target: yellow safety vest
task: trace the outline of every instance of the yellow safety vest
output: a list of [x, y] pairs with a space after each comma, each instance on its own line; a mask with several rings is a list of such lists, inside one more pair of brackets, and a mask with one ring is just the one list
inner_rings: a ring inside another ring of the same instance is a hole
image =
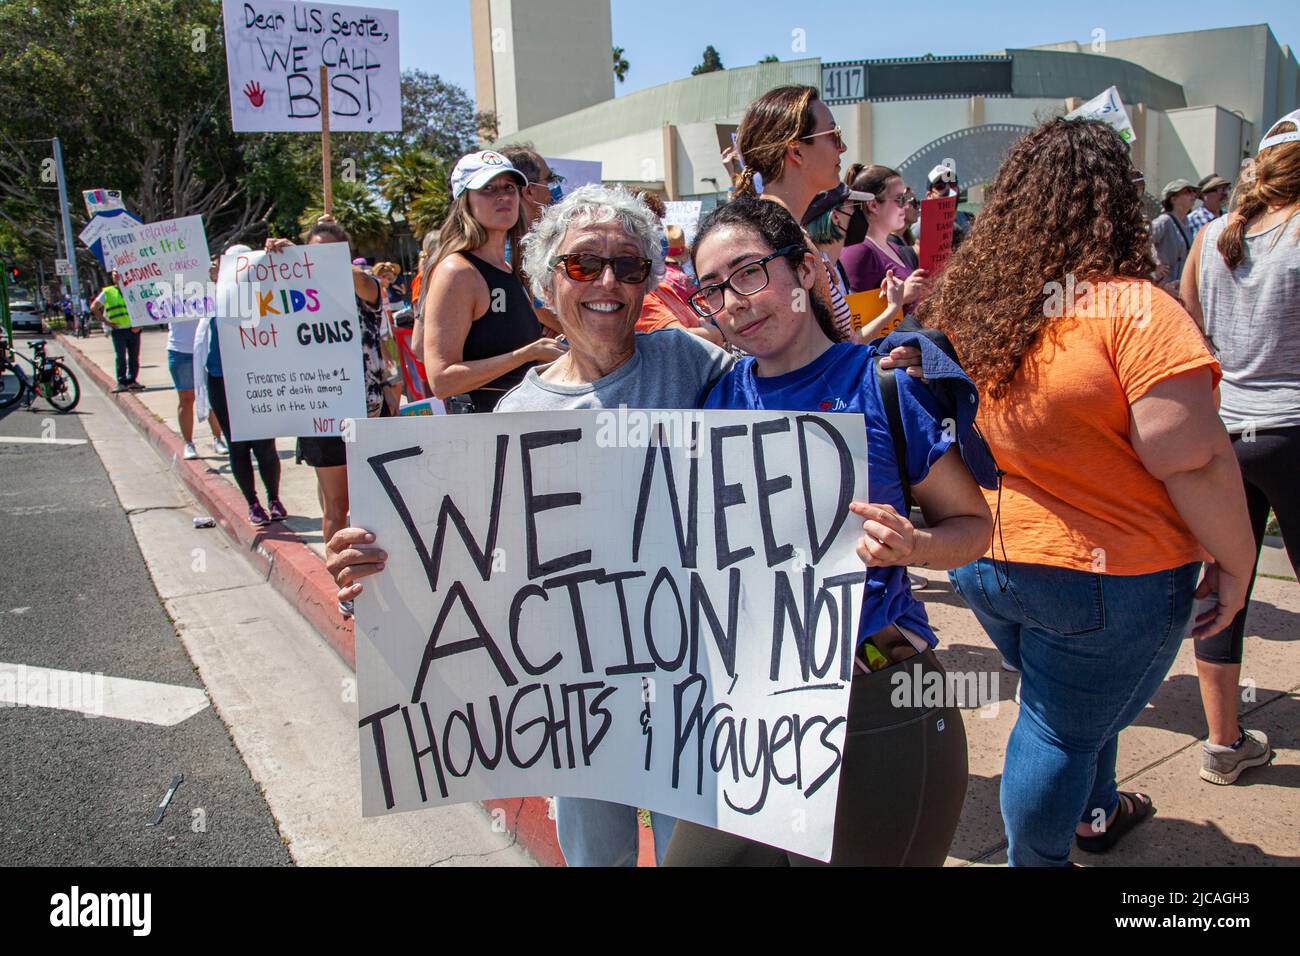
[[116, 327], [131, 327], [131, 320], [127, 306], [121, 293], [115, 286], [107, 286], [102, 291], [104, 315], [107, 322]]

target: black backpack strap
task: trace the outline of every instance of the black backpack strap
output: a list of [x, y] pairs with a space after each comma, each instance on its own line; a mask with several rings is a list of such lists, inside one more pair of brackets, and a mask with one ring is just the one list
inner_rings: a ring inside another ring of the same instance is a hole
[[880, 362], [881, 355], [877, 354], [872, 361], [876, 374], [880, 392], [890, 431], [907, 513], [911, 511], [913, 502], [910, 482], [907, 471], [906, 442], [901, 411], [901, 401], [894, 370], [881, 367]]

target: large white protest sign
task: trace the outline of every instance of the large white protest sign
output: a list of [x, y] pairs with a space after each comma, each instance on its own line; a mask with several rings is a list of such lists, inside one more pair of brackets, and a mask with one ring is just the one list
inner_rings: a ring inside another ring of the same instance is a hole
[[133, 326], [152, 326], [166, 323], [191, 321], [212, 314], [214, 303], [209, 286], [210, 258], [202, 220], [199, 215], [105, 231], [99, 236], [106, 269], [118, 271], [117, 286], [124, 298]]
[[664, 203], [666, 211], [663, 220], [664, 225], [675, 224], [682, 228], [687, 246], [691, 245], [694, 241], [701, 215], [702, 205], [701, 201], [669, 201]]
[[330, 128], [337, 131], [396, 131], [401, 129], [400, 77], [397, 10], [273, 0], [222, 0], [233, 129], [237, 132], [291, 131], [307, 132], [321, 130], [319, 71], [323, 64], [329, 71]]
[[349, 248], [345, 242], [290, 247], [277, 253], [254, 252], [225, 255], [221, 260], [217, 291], [219, 314], [216, 322], [233, 439], [244, 441], [284, 436], [336, 436], [343, 433], [343, 420], [366, 417], [360, 324], [355, 299]]
[[846, 506], [867, 496], [865, 439], [860, 416], [823, 414], [620, 410], [454, 416], [358, 422], [348, 461], [352, 523], [373, 531], [391, 557], [356, 600], [356, 637], [363, 814], [375, 815], [474, 800], [534, 795], [587, 796], [652, 809], [822, 859], [830, 853], [864, 569], [854, 549], [862, 528]]
[[1135, 142], [1136, 136], [1128, 115], [1122, 103], [1117, 87], [1113, 86], [1066, 115], [1065, 119], [1082, 118], [1100, 120], [1115, 128], [1122, 138], [1131, 145]]

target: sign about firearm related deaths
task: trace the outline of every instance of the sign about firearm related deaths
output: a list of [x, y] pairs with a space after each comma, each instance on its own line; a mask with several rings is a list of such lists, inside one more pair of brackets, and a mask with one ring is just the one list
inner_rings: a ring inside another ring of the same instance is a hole
[[351, 521], [374, 532], [389, 555], [385, 572], [367, 579], [355, 611], [363, 814], [376, 815], [483, 799], [554, 795], [596, 798], [658, 811], [824, 860], [829, 858], [865, 572], [855, 550], [862, 524], [846, 507], [867, 494], [865, 439], [860, 415], [628, 410], [595, 410], [359, 421], [349, 453]]
[[133, 326], [153, 326], [170, 322], [192, 321], [212, 313], [213, 303], [209, 282], [210, 258], [201, 216], [189, 217], [131, 226], [102, 233], [100, 237], [106, 269], [118, 271], [117, 287], [124, 297]]
[[229, 89], [234, 132], [292, 131], [316, 132], [321, 130], [320, 66], [327, 68], [331, 131], [396, 131], [401, 129], [398, 11], [354, 6], [262, 0], [222, 0]]
[[225, 255], [221, 261], [217, 287], [218, 309], [217, 327], [233, 439], [245, 441], [286, 436], [339, 436], [345, 419], [366, 417], [360, 322], [355, 301], [349, 246], [344, 242], [290, 247], [276, 253], [254, 252]]

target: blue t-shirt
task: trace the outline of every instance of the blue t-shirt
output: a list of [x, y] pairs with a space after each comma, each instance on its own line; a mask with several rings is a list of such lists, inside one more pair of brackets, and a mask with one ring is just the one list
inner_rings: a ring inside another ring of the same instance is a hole
[[207, 319], [209, 323], [209, 349], [206, 361], [206, 369], [208, 374], [215, 377], [223, 377], [221, 356], [215, 318]]
[[[905, 514], [904, 497], [888, 421], [871, 360], [874, 350], [864, 345], [837, 343], [808, 365], [787, 374], [771, 377], [756, 376], [753, 357], [743, 358], [719, 380], [704, 402], [704, 408], [748, 410], [845, 412], [862, 414], [865, 420], [868, 458], [868, 489], [871, 503], [892, 505], [899, 514]], [[913, 487], [925, 479], [931, 467], [954, 443], [943, 427], [943, 413], [925, 383], [895, 369], [907, 452], [907, 473]], [[893, 622], [924, 638], [932, 647], [938, 644], [921, 603], [913, 597], [904, 567], [866, 568], [866, 585], [858, 636], [859, 643]]]

